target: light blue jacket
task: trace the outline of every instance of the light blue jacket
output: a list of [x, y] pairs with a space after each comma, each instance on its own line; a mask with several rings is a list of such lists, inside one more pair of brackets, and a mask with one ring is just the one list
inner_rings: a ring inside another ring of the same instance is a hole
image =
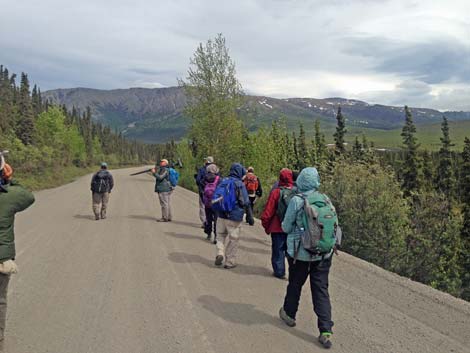
[[[312, 255], [304, 249], [300, 243], [302, 230], [304, 226], [303, 221], [304, 212], [303, 211], [304, 200], [299, 196], [294, 196], [289, 203], [282, 225], [284, 232], [288, 234], [287, 239], [287, 252], [293, 259], [295, 254], [295, 249], [298, 249], [297, 260], [304, 261], [318, 261], [323, 260], [321, 256]], [[317, 168], [309, 167], [302, 170], [298, 177], [296, 182], [299, 193], [306, 196], [318, 190], [320, 185], [320, 179]], [[323, 259], [327, 259], [332, 255], [333, 251], [323, 257]]]

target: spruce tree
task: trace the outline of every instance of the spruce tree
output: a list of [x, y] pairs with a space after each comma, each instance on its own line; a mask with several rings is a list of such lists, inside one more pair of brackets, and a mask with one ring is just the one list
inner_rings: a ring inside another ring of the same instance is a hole
[[335, 146], [335, 153], [337, 156], [342, 155], [345, 153], [345, 145], [344, 147], [345, 142], [344, 138], [347, 131], [345, 127], [345, 119], [341, 111], [341, 105], [340, 107], [339, 105], [338, 110], [336, 117], [337, 122], [336, 131], [334, 134]]
[[462, 264], [463, 268], [462, 285], [462, 293], [461, 297], [470, 302], [470, 140], [467, 136], [464, 141], [464, 148], [462, 154], [462, 162], [460, 174], [461, 181], [460, 188], [460, 194], [462, 195], [463, 211], [463, 225], [461, 233], [462, 245], [463, 249], [462, 254]]
[[436, 186], [437, 190], [445, 194], [447, 198], [451, 201], [452, 196], [452, 192], [453, 186], [455, 182], [454, 176], [452, 170], [452, 162], [451, 147], [455, 145], [451, 143], [449, 132], [449, 127], [447, 118], [443, 116], [443, 121], [441, 126], [442, 136], [440, 139], [441, 141], [441, 147], [439, 151], [439, 164], [437, 170]]
[[298, 169], [301, 170], [306, 167], [309, 161], [309, 156], [305, 132], [303, 125], [304, 124], [300, 124], [300, 128], [298, 142], [297, 142], [298, 164]]
[[315, 124], [315, 152], [317, 165], [322, 169], [323, 171], [326, 165], [326, 161], [328, 157], [328, 153], [324, 134], [321, 133], [320, 126], [320, 121], [316, 119]]
[[357, 137], [356, 135], [355, 140], [353, 147], [353, 156], [354, 160], [359, 161], [363, 159], [363, 147], [359, 140], [358, 135]]
[[412, 114], [407, 106], [405, 106], [405, 114], [406, 118], [404, 127], [403, 127], [401, 135], [403, 139], [403, 143], [405, 147], [405, 156], [401, 172], [402, 176], [402, 186], [405, 196], [409, 196], [419, 191], [419, 176], [420, 164], [417, 152], [418, 152], [419, 145], [415, 136], [416, 128], [413, 122]]
[[18, 110], [18, 116], [16, 124], [16, 135], [25, 145], [29, 145], [33, 143], [34, 133], [34, 114], [31, 97], [30, 96], [29, 82], [26, 74], [22, 72], [21, 78], [21, 82], [18, 100], [19, 109]]

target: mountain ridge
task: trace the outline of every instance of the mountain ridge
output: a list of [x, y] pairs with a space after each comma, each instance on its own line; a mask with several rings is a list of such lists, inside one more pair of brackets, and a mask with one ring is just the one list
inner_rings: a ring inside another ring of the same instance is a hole
[[[136, 87], [120, 89], [106, 90], [79, 87], [75, 88], [50, 90], [43, 93], [44, 98], [56, 104], [65, 105], [69, 110], [73, 107], [83, 112], [90, 105], [94, 119], [123, 132], [127, 137], [149, 142], [162, 142], [183, 137], [190, 125], [190, 119], [183, 114], [186, 98], [182, 87], [155, 88], [146, 88]], [[277, 119], [284, 117], [289, 128], [295, 128], [299, 123], [303, 123], [307, 131], [312, 130], [314, 121], [318, 119], [327, 132], [334, 128], [337, 109], [340, 105], [348, 127], [356, 131], [370, 129], [391, 130], [400, 127], [404, 120], [404, 107], [370, 104], [360, 100], [335, 97], [322, 99], [314, 98], [274, 98], [266, 96], [246, 95], [244, 105], [238, 109], [249, 130], [253, 131], [262, 126], [267, 126]], [[416, 124], [431, 124], [441, 121], [445, 114], [451, 121], [470, 120], [470, 112], [459, 112], [453, 111], [443, 112], [427, 108], [411, 108]]]

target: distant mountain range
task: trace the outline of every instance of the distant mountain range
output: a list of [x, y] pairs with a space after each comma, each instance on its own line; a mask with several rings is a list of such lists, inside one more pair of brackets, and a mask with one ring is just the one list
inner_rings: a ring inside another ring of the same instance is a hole
[[[178, 87], [151, 89], [137, 88], [110, 90], [102, 90], [83, 88], [60, 89], [44, 92], [44, 97], [55, 103], [66, 106], [70, 109], [74, 106], [82, 112], [90, 105], [95, 119], [123, 132], [127, 137], [149, 142], [164, 142], [184, 136], [190, 124], [190, 119], [183, 115], [186, 99], [183, 89]], [[302, 121], [307, 131], [312, 131], [315, 120], [319, 119], [324, 132], [328, 134], [332, 132], [336, 123], [335, 119], [338, 106], [342, 106], [342, 111], [347, 120], [347, 127], [350, 132], [358, 134], [362, 132], [366, 133], [369, 129], [390, 130], [402, 127], [404, 120], [404, 108], [367, 103], [362, 101], [340, 98], [315, 99], [311, 98], [299, 98], [279, 99], [261, 96], [248, 96], [239, 111], [249, 129], [253, 131], [262, 126], [270, 125], [272, 121], [284, 117], [289, 128], [297, 128]], [[434, 124], [441, 121], [443, 114], [453, 121], [470, 120], [470, 112], [441, 112], [432, 109], [412, 108], [415, 124]]]

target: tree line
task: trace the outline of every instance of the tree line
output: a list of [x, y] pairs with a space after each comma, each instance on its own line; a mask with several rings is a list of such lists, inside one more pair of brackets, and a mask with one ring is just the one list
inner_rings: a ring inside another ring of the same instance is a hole
[[152, 162], [155, 157], [155, 146], [126, 140], [122, 134], [114, 132], [108, 127], [92, 120], [92, 113], [90, 107], [81, 113], [78, 109], [69, 110], [64, 106], [56, 106], [43, 99], [40, 89], [35, 85], [31, 90], [28, 75], [22, 72], [19, 87], [17, 83], [17, 75], [9, 73], [7, 68], [0, 66], [0, 147], [12, 151], [8, 159], [20, 173], [40, 175], [47, 170], [58, 170], [66, 166], [87, 167], [96, 165], [102, 161], [106, 161], [112, 165], [122, 165]]
[[[285, 119], [281, 118], [251, 134], [244, 125], [240, 109], [243, 98], [242, 88], [236, 77], [235, 64], [231, 58], [223, 36], [219, 34], [215, 39], [199, 45], [191, 61], [187, 79], [179, 83], [185, 88], [189, 103], [186, 112], [193, 122], [187, 139], [177, 144], [171, 143], [160, 147], [158, 154], [182, 158], [186, 165], [181, 179], [188, 188], [194, 185], [192, 175], [195, 167], [201, 164], [204, 156], [212, 155], [224, 173], [236, 161], [255, 168], [256, 173], [268, 186], [275, 181], [281, 168], [287, 167], [297, 171], [309, 165], [317, 167], [322, 179], [322, 190], [330, 196], [337, 208], [344, 233], [343, 250], [389, 270], [470, 301], [470, 139], [466, 137], [463, 151], [454, 151], [447, 119], [443, 116], [441, 146], [437, 153], [422, 150], [416, 137], [416, 130], [410, 110], [406, 106], [402, 133], [403, 147], [400, 151], [379, 151], [363, 136], [357, 136], [352, 146], [346, 144], [344, 138], [347, 133], [346, 120], [339, 106], [334, 146], [327, 146], [319, 121], [314, 122], [314, 136], [308, 138], [302, 125], [296, 131], [289, 131]], [[259, 208], [264, 202], [258, 202]]]

